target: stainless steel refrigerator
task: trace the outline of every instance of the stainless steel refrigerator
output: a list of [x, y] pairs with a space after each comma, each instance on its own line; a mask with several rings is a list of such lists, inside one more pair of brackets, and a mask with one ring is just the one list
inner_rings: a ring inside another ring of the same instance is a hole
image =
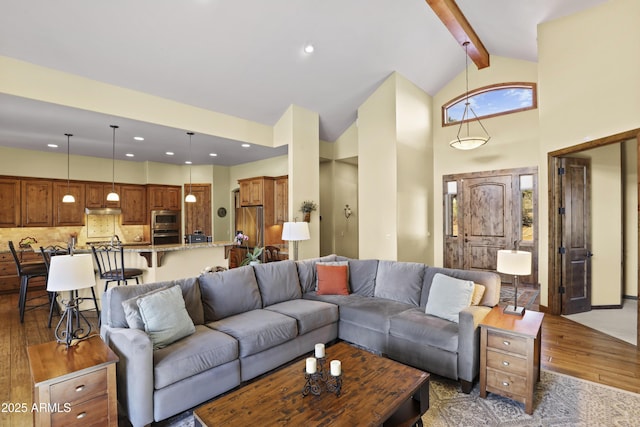
[[250, 249], [256, 246], [263, 247], [264, 245], [264, 223], [263, 206], [254, 206], [252, 207], [244, 207], [236, 208], [235, 225], [235, 232], [236, 236], [240, 232], [249, 237], [248, 241], [242, 244], [242, 246], [248, 246]]

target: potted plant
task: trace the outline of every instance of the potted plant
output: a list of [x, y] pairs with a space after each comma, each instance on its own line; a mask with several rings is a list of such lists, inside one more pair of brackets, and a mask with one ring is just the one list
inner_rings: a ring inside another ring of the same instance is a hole
[[302, 206], [301, 204], [300, 211], [303, 213], [305, 222], [310, 222], [310, 216], [311, 212], [317, 210], [317, 205], [315, 202], [311, 201], [303, 201]]
[[243, 266], [248, 265], [253, 265], [261, 263], [260, 258], [264, 249], [264, 247], [254, 247], [253, 251], [252, 252], [248, 251], [246, 255], [246, 258], [242, 261], [241, 265]]

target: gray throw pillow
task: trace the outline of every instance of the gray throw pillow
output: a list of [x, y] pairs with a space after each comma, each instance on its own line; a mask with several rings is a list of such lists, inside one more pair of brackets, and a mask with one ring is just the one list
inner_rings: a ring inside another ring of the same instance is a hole
[[153, 350], [163, 348], [180, 339], [195, 333], [195, 327], [186, 309], [180, 286], [176, 286], [153, 293], [137, 300], [137, 304], [139, 308], [141, 317], [145, 326], [145, 330], [150, 337], [153, 344]]
[[145, 328], [144, 322], [140, 314], [140, 311], [137, 303], [139, 299], [150, 295], [166, 289], [169, 287], [167, 286], [163, 286], [148, 292], [129, 299], [122, 302], [122, 305], [129, 328], [134, 329], [144, 330]]
[[437, 273], [433, 278], [425, 313], [457, 323], [459, 322], [459, 312], [470, 306], [471, 301], [474, 290], [474, 282], [472, 281], [458, 279]]

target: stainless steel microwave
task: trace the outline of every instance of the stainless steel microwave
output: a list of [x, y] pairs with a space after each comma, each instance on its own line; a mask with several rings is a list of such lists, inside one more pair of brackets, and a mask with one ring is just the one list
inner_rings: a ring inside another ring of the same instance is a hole
[[160, 210], [152, 210], [151, 213], [151, 224], [152, 230], [179, 230], [180, 226], [180, 211]]

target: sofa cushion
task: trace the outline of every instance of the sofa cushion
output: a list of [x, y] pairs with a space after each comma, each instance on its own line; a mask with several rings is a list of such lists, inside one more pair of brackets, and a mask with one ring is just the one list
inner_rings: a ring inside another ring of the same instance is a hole
[[322, 263], [316, 263], [317, 277], [317, 293], [321, 295], [327, 295], [331, 294], [338, 295], [349, 295], [348, 282], [348, 275], [349, 277], [348, 265], [334, 265]]
[[316, 280], [316, 273], [315, 262], [331, 262], [336, 261], [336, 255], [332, 254], [323, 257], [297, 261], [296, 262], [302, 292], [310, 292], [315, 290]]
[[298, 334], [296, 319], [270, 310], [257, 309], [238, 314], [213, 322], [207, 324], [206, 326], [227, 334], [233, 337], [238, 341], [240, 357], [246, 357], [278, 345], [295, 338]]
[[348, 261], [349, 265], [349, 280], [351, 292], [360, 295], [370, 297], [374, 296], [375, 285], [378, 265], [378, 260], [358, 260], [354, 259]]
[[221, 272], [209, 273], [200, 276], [199, 280], [200, 282], [205, 321], [213, 321], [263, 307], [260, 293], [252, 265], [244, 267], [236, 268]]
[[439, 273], [434, 276], [429, 295], [425, 311], [428, 314], [442, 318], [457, 323], [459, 320], [459, 312], [470, 306], [474, 290], [474, 283], [471, 281], [458, 279]]
[[150, 337], [154, 349], [164, 348], [174, 342], [195, 332], [195, 327], [186, 310], [180, 286], [176, 285], [167, 289], [152, 293], [137, 300], [137, 304], [139, 308], [140, 315], [144, 323], [145, 330]]
[[283, 261], [279, 262], [275, 262], [260, 264], [253, 267], [257, 282], [261, 295], [263, 306], [266, 306], [293, 299], [301, 298], [302, 294], [297, 271], [296, 266], [294, 261]]
[[154, 376], [154, 389], [160, 389], [174, 383], [231, 361], [238, 359], [238, 344], [235, 339], [223, 333], [213, 330], [202, 325], [198, 325], [194, 334], [174, 343], [170, 346], [153, 352]]
[[414, 308], [400, 313], [391, 317], [390, 322], [389, 334], [395, 337], [404, 339], [410, 342], [425, 346], [433, 347], [453, 353], [457, 353], [459, 331], [457, 323], [451, 322], [438, 317], [431, 316], [426, 314], [419, 308]]
[[421, 293], [423, 282], [425, 266], [419, 263], [388, 261], [383, 260], [378, 263], [374, 296], [414, 305], [419, 306]]
[[103, 308], [103, 322], [107, 325], [116, 328], [124, 328], [129, 327], [127, 321], [122, 302], [157, 289], [169, 287], [176, 284], [180, 285], [186, 309], [195, 325], [204, 324], [204, 318], [200, 287], [199, 282], [197, 277], [186, 278], [148, 284], [141, 284], [133, 286], [119, 286], [109, 288], [104, 295]]
[[271, 306], [265, 307], [265, 310], [273, 311], [296, 319], [297, 323], [298, 334], [301, 335], [327, 325], [337, 322], [339, 318], [338, 306], [326, 302], [297, 299], [279, 303]]

